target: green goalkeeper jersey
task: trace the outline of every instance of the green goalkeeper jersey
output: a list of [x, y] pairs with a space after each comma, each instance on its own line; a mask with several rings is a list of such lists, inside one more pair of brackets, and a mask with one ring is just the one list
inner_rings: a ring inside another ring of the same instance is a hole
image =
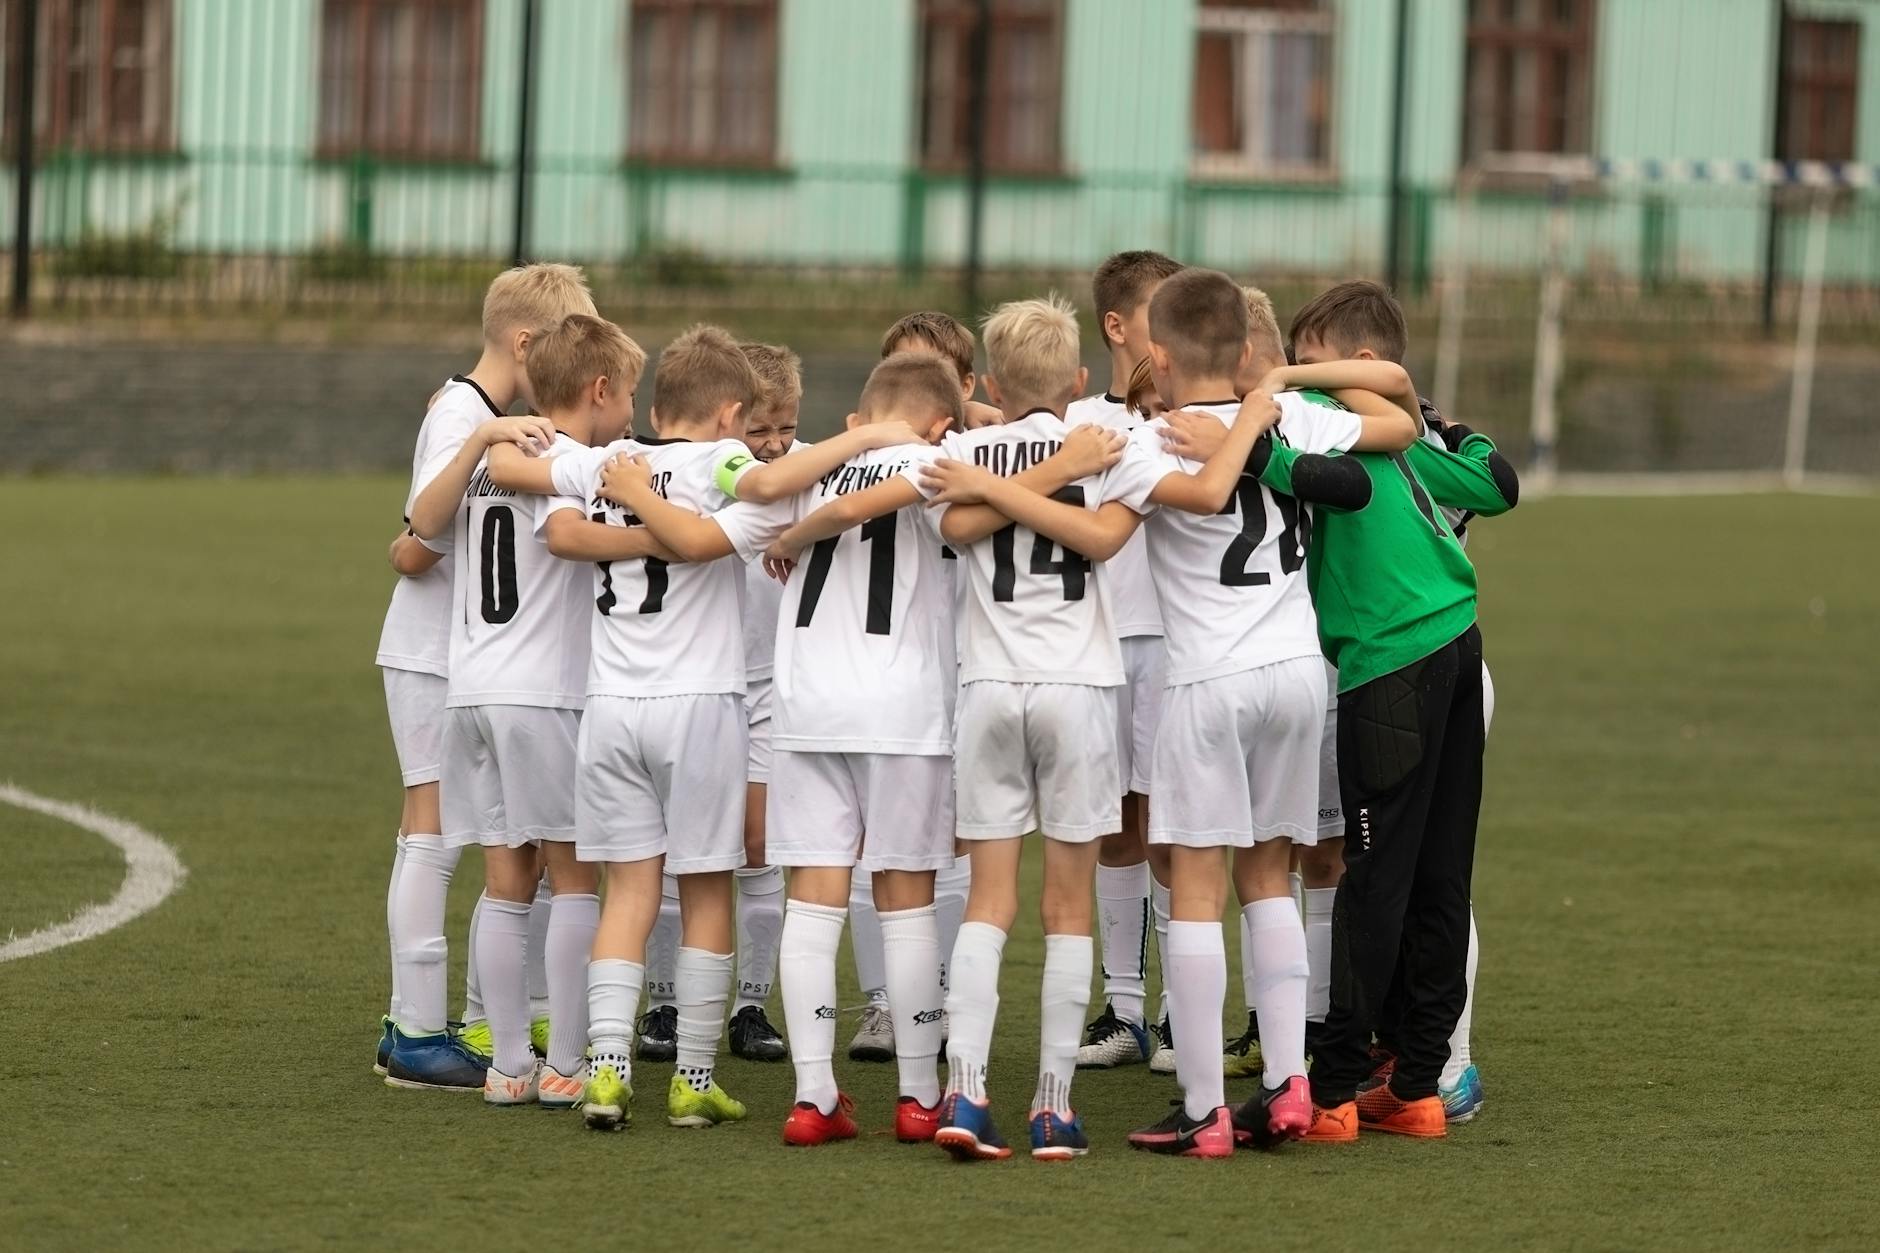
[[[1348, 691], [1429, 655], [1466, 631], [1476, 619], [1476, 581], [1473, 567], [1439, 505], [1492, 515], [1512, 509], [1518, 492], [1512, 473], [1487, 437], [1453, 427], [1454, 452], [1420, 440], [1402, 453], [1344, 453], [1363, 467], [1370, 481], [1369, 501], [1361, 507], [1343, 512], [1321, 504], [1315, 509], [1305, 570], [1318, 618], [1319, 635], [1328, 660], [1337, 667], [1339, 692]], [[1294, 495], [1293, 470], [1302, 454], [1276, 441], [1260, 479], [1272, 489]]]

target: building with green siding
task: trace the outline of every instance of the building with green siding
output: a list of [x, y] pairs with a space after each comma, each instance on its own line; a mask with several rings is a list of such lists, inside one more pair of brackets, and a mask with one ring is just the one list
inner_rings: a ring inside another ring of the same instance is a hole
[[[526, 0], [39, 0], [33, 237], [41, 247], [156, 235], [182, 254], [508, 257], [515, 233]], [[594, 262], [694, 252], [719, 263], [918, 272], [960, 265], [968, 236], [974, 0], [536, 0], [526, 252]], [[992, 267], [1070, 270], [1121, 247], [1154, 247], [1238, 272], [1379, 273], [1391, 220], [1399, 0], [994, 0], [986, 55], [983, 256]], [[1537, 264], [1545, 188], [1486, 179], [1465, 239], [1454, 230], [1457, 179], [1485, 153], [1575, 153], [1617, 158], [1783, 158], [1880, 163], [1880, 0], [1789, 0], [1720, 0], [1408, 0], [1395, 204], [1402, 274], [1417, 281], [1460, 246], [1475, 266], [1521, 272]], [[1744, 186], [1575, 187], [1570, 259], [1580, 271], [1628, 279], [1748, 280], [1760, 273], [1772, 217], [1767, 194]], [[1836, 192], [1829, 244], [1829, 277], [1847, 285], [1880, 281], [1880, 191]], [[7, 49], [0, 84], [9, 154], [19, 123], [22, 0], [0, 0]], [[12, 235], [15, 167], [7, 167], [0, 236]], [[1777, 227], [1778, 251], [1796, 252], [1800, 233]]]

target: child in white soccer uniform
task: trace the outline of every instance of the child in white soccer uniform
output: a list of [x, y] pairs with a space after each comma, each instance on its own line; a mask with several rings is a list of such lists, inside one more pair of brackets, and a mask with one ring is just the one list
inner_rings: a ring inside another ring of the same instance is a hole
[[[585, 572], [551, 556], [546, 533], [555, 513], [578, 504], [516, 492], [497, 483], [485, 462], [487, 423], [426, 489], [426, 495], [455, 492], [462, 498], [453, 539], [458, 606], [452, 621], [449, 717], [444, 738], [444, 836], [452, 845], [481, 844], [485, 849], [486, 899], [475, 942], [493, 1049], [483, 1092], [488, 1103], [572, 1106], [578, 1098], [586, 1033], [584, 963], [599, 917], [596, 874], [573, 856], [575, 751], [588, 657]], [[540, 455], [551, 461], [617, 436], [628, 427], [644, 354], [617, 326], [578, 314], [530, 343], [528, 362], [533, 390], [556, 434]], [[545, 1064], [532, 1055], [527, 971], [530, 905], [545, 864], [554, 894], [545, 945], [551, 1027]]]
[[392, 999], [382, 1030], [376, 1067], [393, 1087], [482, 1089], [485, 1056], [462, 1046], [447, 1033], [446, 986], [448, 945], [444, 927], [447, 895], [459, 853], [442, 841], [438, 798], [453, 592], [446, 545], [428, 546], [409, 529], [419, 493], [486, 419], [500, 418], [516, 397], [529, 395], [523, 361], [532, 336], [574, 313], [594, 312], [579, 269], [543, 263], [505, 271], [492, 282], [483, 301], [483, 353], [469, 374], [454, 376], [433, 395], [414, 448], [412, 478], [404, 509], [407, 528], [392, 545], [391, 561], [402, 576], [394, 590], [378, 647], [394, 743], [405, 789], [404, 811], [387, 898], [387, 921], [392, 953]]

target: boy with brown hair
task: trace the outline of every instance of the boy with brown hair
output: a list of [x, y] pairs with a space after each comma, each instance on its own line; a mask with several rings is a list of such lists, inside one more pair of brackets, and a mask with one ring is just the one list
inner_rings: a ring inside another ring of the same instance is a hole
[[[1095, 880], [1105, 1007], [1087, 1027], [1078, 1055], [1078, 1067], [1105, 1068], [1149, 1061], [1153, 1069], [1173, 1069], [1173, 1054], [1168, 1049], [1166, 994], [1155, 1018], [1155, 1048], [1146, 1019], [1146, 963], [1151, 919], [1162, 951], [1168, 916], [1167, 857], [1157, 849], [1154, 870], [1145, 840], [1149, 764], [1162, 702], [1166, 665], [1161, 612], [1149, 571], [1145, 534], [1134, 534], [1106, 566], [1127, 681], [1119, 692], [1118, 740], [1123, 783], [1122, 830], [1101, 840]], [[1069, 425], [1096, 424], [1127, 435], [1144, 420], [1126, 404], [1131, 374], [1148, 355], [1148, 304], [1158, 285], [1183, 267], [1158, 251], [1132, 250], [1114, 254], [1097, 267], [1092, 280], [1093, 309], [1111, 365], [1106, 391], [1074, 401], [1064, 416]]]
[[[595, 874], [573, 855], [575, 750], [589, 646], [582, 623], [585, 580], [578, 571], [552, 558], [545, 538], [559, 513], [579, 504], [516, 494], [493, 478], [486, 454], [506, 438], [513, 419], [485, 422], [425, 489], [414, 512], [414, 533], [426, 539], [451, 531], [459, 609], [452, 615], [449, 686], [443, 751], [443, 834], [449, 845], [482, 844], [486, 871], [484, 912], [474, 940], [493, 1049], [483, 1089], [486, 1103], [508, 1105], [535, 1101], [568, 1108], [578, 1100], [586, 1035], [583, 967], [599, 913]], [[551, 430], [540, 459], [549, 466], [588, 445], [617, 438], [628, 426], [645, 354], [617, 325], [575, 314], [529, 342], [526, 361], [533, 396]], [[544, 946], [550, 1026], [545, 1060], [533, 1056], [528, 977], [530, 910], [545, 865], [553, 894]], [[437, 498], [460, 500], [454, 518], [438, 527], [431, 513]]]
[[[391, 562], [399, 574], [377, 648], [392, 732], [405, 790], [404, 807], [386, 903], [392, 962], [392, 999], [382, 1027], [376, 1067], [393, 1087], [482, 1088], [483, 1058], [453, 1041], [447, 1030], [447, 940], [444, 929], [447, 892], [459, 853], [443, 843], [438, 798], [454, 585], [446, 548], [428, 546], [410, 529], [420, 494], [485, 420], [501, 418], [518, 398], [532, 402], [525, 362], [532, 339], [570, 315], [595, 313], [581, 270], [564, 264], [537, 264], [504, 271], [490, 283], [482, 307], [482, 352], [470, 372], [451, 377], [432, 397], [415, 445], [403, 530], [391, 546]], [[550, 440], [553, 432], [546, 424], [524, 420], [514, 430]], [[472, 955], [470, 987], [476, 986], [475, 961]], [[480, 1000], [469, 1007], [480, 1016]]]
[[968, 430], [1003, 421], [999, 407], [978, 402], [973, 399], [977, 384], [974, 368], [975, 339], [971, 328], [945, 312], [928, 310], [910, 313], [897, 320], [884, 335], [881, 350], [883, 360], [900, 352], [921, 351], [934, 353], [950, 363], [958, 373], [964, 409], [958, 428]]

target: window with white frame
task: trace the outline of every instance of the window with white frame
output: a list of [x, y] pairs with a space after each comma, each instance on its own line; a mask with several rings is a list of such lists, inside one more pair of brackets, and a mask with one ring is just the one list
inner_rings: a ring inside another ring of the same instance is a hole
[[1332, 176], [1335, 16], [1327, 0], [1204, 0], [1196, 12], [1197, 37], [1192, 120], [1194, 171], [1203, 176], [1318, 179]]

